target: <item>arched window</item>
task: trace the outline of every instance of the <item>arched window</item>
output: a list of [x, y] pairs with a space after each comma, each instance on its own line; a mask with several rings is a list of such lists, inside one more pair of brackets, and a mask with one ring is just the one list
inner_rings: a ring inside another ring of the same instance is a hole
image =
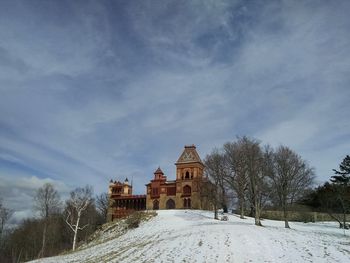
[[185, 174], [185, 179], [189, 179], [190, 178], [190, 174], [187, 170]]
[[183, 188], [183, 194], [186, 195], [191, 195], [191, 187], [189, 185], [185, 185]]
[[158, 210], [159, 208], [159, 201], [158, 200], [154, 200], [153, 203], [153, 210]]
[[175, 209], [175, 203], [173, 199], [169, 199], [166, 203], [166, 209]]
[[184, 198], [183, 201], [183, 207], [186, 208], [191, 208], [191, 199], [189, 198]]

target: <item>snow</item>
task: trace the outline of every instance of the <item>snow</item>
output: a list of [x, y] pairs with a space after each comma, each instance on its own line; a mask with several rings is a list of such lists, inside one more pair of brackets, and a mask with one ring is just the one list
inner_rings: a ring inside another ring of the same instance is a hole
[[228, 221], [213, 220], [213, 212], [194, 210], [159, 210], [157, 216], [124, 234], [112, 240], [65, 255], [33, 261], [37, 263], [66, 262], [206, 262], [350, 262], [350, 232], [346, 231], [344, 237], [344, 231], [338, 228], [337, 224], [332, 222], [322, 223], [304, 223], [290, 222], [291, 229], [284, 229], [284, 221], [262, 220], [264, 227], [255, 226], [252, 218], [241, 219], [236, 215], [228, 215]]

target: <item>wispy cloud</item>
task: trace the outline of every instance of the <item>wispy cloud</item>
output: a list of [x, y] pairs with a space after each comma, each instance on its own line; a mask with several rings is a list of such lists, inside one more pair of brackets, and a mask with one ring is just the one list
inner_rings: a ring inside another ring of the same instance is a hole
[[9, 208], [14, 212], [10, 219], [9, 223], [14, 225], [18, 224], [22, 220], [33, 215], [35, 213], [32, 201], [34, 197], [36, 190], [41, 187], [46, 183], [51, 183], [60, 194], [60, 195], [63, 200], [67, 198], [69, 192], [73, 189], [62, 181], [56, 180], [49, 178], [41, 178], [34, 176], [30, 176], [24, 173], [23, 174], [7, 173], [2, 172], [0, 175], [0, 190], [1, 196], [4, 200], [4, 205]]
[[[106, 191], [109, 178], [121, 179], [133, 177], [135, 192], [144, 193], [144, 185], [152, 176], [153, 171], [159, 164], [170, 178], [174, 178], [175, 164], [184, 144], [196, 144], [202, 157], [215, 147], [240, 135], [254, 136], [271, 145], [285, 144], [296, 150], [315, 167], [320, 182], [328, 179], [330, 174], [350, 148], [350, 124], [348, 120], [350, 89], [350, 62], [349, 1], [309, 1], [299, 2], [283, 1], [185, 1], [180, 3], [176, 1], [108, 2], [40, 2], [36, 6], [23, 1], [3, 1], [0, 6], [0, 179], [4, 189], [8, 186], [19, 191], [22, 187], [11, 182], [28, 178], [32, 186], [25, 190], [28, 200], [39, 183], [34, 183], [36, 177], [40, 183], [49, 180], [63, 182], [68, 189], [87, 184], [94, 185], [96, 192]], [[26, 214], [17, 197], [10, 205]], [[16, 194], [7, 191], [3, 198], [10, 200]]]

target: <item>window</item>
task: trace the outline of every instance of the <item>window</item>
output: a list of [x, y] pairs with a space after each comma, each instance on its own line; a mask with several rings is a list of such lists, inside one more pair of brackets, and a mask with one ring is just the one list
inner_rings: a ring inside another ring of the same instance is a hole
[[176, 187], [168, 187], [167, 190], [167, 195], [169, 196], [173, 195], [171, 196], [176, 195]]
[[153, 210], [158, 210], [159, 208], [159, 201], [158, 200], [154, 200], [153, 203]]
[[186, 170], [185, 179], [189, 179], [190, 177], [190, 175], [188, 171], [187, 172]]
[[158, 188], [152, 188], [152, 195], [156, 196], [159, 195], [159, 191]]
[[186, 208], [191, 208], [191, 199], [189, 198], [184, 198], [183, 201], [183, 207]]
[[183, 187], [183, 194], [186, 195], [191, 195], [191, 187], [187, 185]]
[[166, 208], [169, 209], [175, 209], [175, 204], [174, 200], [170, 199], [166, 202]]
[[120, 188], [113, 188], [112, 191], [113, 194], [120, 194], [121, 190]]

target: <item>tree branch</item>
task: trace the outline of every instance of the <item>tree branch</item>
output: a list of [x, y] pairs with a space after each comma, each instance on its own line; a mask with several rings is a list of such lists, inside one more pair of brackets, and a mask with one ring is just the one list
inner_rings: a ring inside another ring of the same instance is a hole
[[68, 221], [69, 218], [71, 214], [72, 213], [68, 211], [68, 213], [67, 217], [65, 221], [69, 227], [70, 227], [73, 232], [75, 232], [75, 229], [72, 227], [75, 225], [70, 224]]

